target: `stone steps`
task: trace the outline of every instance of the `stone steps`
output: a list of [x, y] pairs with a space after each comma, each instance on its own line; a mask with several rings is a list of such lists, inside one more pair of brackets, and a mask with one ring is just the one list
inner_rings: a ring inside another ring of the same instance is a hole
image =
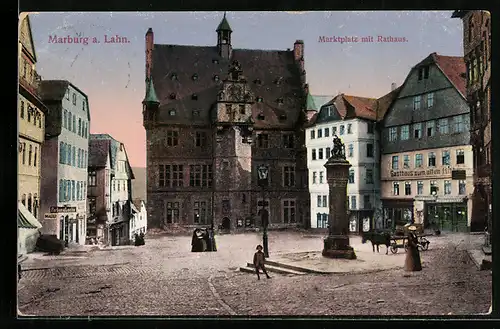
[[[303, 275], [307, 273], [305, 272], [297, 271], [292, 269], [284, 268], [279, 266], [273, 265], [268, 265], [266, 261], [266, 270], [269, 272], [287, 275]], [[240, 267], [240, 271], [242, 272], [255, 274], [255, 268], [253, 264], [248, 262], [246, 267]]]

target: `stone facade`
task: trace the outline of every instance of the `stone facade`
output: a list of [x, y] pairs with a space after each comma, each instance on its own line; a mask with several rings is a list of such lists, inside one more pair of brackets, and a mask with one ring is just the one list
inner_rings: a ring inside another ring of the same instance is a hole
[[482, 231], [486, 225], [490, 233], [492, 225], [492, 197], [491, 182], [492, 174], [491, 123], [491, 86], [490, 82], [491, 72], [491, 14], [487, 11], [455, 11], [452, 17], [462, 18], [464, 35], [463, 39], [464, 51], [464, 58], [467, 69], [467, 100], [471, 109], [470, 115], [471, 129], [471, 140], [474, 156], [474, 193], [473, 200], [475, 212], [474, 217], [480, 219], [486, 219], [485, 221], [479, 220], [471, 229], [478, 231]]
[[[146, 96], [143, 102], [144, 123], [147, 142], [147, 199], [148, 227], [169, 229], [176, 226], [223, 225], [229, 229], [251, 225], [259, 225], [258, 211], [263, 207], [258, 201], [264, 196], [270, 202], [263, 205], [270, 211], [270, 226], [309, 226], [309, 198], [307, 188], [306, 154], [303, 127], [305, 120], [305, 72], [303, 68], [303, 42], [297, 40], [292, 51], [275, 51], [232, 49], [231, 30], [225, 17], [217, 29], [217, 47], [207, 47], [154, 44], [154, 36], [151, 28], [146, 34]], [[270, 184], [263, 190], [257, 186], [257, 166], [264, 164], [270, 168]]]

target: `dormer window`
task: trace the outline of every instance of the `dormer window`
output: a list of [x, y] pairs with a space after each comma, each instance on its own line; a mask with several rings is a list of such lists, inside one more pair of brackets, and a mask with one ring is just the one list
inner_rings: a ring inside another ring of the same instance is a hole
[[193, 74], [192, 78], [194, 81], [198, 80], [198, 74], [194, 73], [196, 74]]
[[171, 80], [178, 80], [178, 77], [176, 73], [172, 73], [171, 76]]
[[169, 99], [176, 99], [176, 94], [175, 93], [171, 93], [169, 97], [171, 98]]
[[279, 120], [281, 121], [285, 121], [287, 118], [286, 114], [282, 114], [279, 116]]
[[258, 96], [256, 100], [258, 101], [256, 102], [260, 102], [259, 103], [263, 101], [263, 98], [259, 96], [259, 98]]
[[176, 110], [174, 109], [170, 109], [169, 112], [169, 116], [175, 116], [176, 114]]
[[418, 80], [427, 79], [429, 78], [429, 66], [423, 66], [418, 69]]
[[213, 80], [214, 78], [214, 81], [218, 82], [220, 79], [218, 75], [214, 75]]
[[278, 98], [277, 101], [278, 104], [282, 105], [284, 101], [283, 98]]
[[219, 64], [219, 60], [218, 59], [214, 59], [211, 61], [215, 64]]
[[254, 82], [256, 85], [261, 85], [262, 83], [263, 82], [259, 79], [255, 79]]
[[259, 113], [257, 117], [259, 120], [264, 120], [265, 118], [264, 114], [263, 113]]
[[197, 94], [193, 94], [191, 97], [192, 100], [198, 100], [198, 95]]

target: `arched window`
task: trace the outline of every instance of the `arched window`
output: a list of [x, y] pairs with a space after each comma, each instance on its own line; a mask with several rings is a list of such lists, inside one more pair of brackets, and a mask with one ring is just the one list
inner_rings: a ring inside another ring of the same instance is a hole
[[34, 194], [33, 207], [33, 214], [35, 218], [38, 218], [38, 199], [37, 194]]
[[24, 206], [26, 206], [26, 194], [23, 194], [22, 197], [21, 201]]
[[28, 211], [32, 212], [32, 196], [30, 192], [28, 195], [27, 205]]
[[64, 200], [64, 180], [60, 179], [59, 184], [59, 202], [63, 202]]
[[32, 151], [33, 153], [32, 145], [29, 145], [29, 148], [28, 161], [29, 166], [31, 166], [32, 160]]
[[72, 165], [75, 166], [76, 166], [76, 150], [75, 146], [73, 146], [72, 151]]
[[34, 165], [36, 168], [37, 164], [37, 147], [35, 147], [34, 152]]
[[64, 144], [61, 140], [60, 144], [59, 155], [59, 162], [60, 164], [64, 164]]

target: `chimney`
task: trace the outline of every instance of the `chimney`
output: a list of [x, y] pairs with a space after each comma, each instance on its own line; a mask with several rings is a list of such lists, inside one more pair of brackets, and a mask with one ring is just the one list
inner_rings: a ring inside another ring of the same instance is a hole
[[145, 76], [146, 80], [147, 80], [151, 77], [152, 61], [152, 54], [154, 47], [154, 34], [152, 28], [149, 28], [145, 36], [146, 63]]
[[397, 84], [393, 82], [392, 84], [391, 82], [391, 91], [395, 91], [393, 90], [397, 89]]
[[305, 69], [304, 58], [304, 44], [303, 40], [297, 40], [294, 44], [293, 52], [294, 54], [294, 58], [295, 62], [299, 65], [299, 69], [301, 76], [302, 83], [304, 86], [306, 79]]

